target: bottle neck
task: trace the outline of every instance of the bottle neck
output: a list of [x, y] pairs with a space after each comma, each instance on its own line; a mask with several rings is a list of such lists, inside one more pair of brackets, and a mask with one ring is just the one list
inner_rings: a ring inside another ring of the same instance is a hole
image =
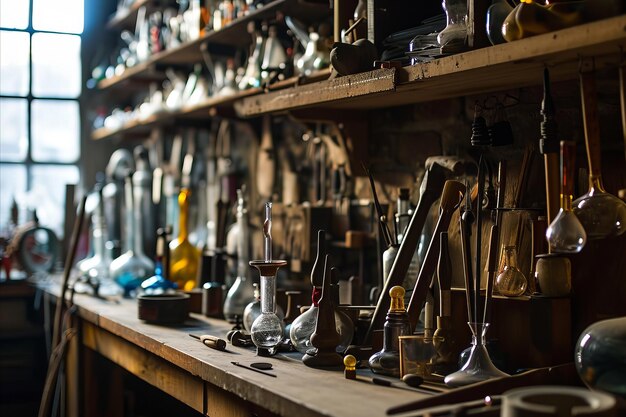
[[261, 306], [261, 313], [275, 313], [275, 276], [261, 276], [260, 279]]
[[513, 268], [517, 268], [517, 253], [516, 248], [512, 247], [508, 248], [505, 248], [505, 267]]
[[178, 238], [179, 242], [186, 241], [188, 238], [188, 231], [187, 227], [188, 219], [188, 215], [189, 197], [190, 193], [188, 189], [182, 189], [179, 194], [178, 200], [179, 212], [179, 229]]
[[322, 294], [322, 289], [319, 287], [314, 287], [312, 293], [312, 305], [313, 307], [317, 307], [319, 306], [319, 302], [321, 298]]

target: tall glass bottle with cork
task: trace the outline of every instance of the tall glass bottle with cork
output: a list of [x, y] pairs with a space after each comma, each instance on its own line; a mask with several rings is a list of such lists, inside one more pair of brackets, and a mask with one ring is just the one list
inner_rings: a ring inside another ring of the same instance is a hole
[[186, 188], [182, 188], [178, 196], [179, 214], [179, 230], [178, 237], [170, 243], [170, 264], [169, 279], [177, 284], [178, 288], [182, 290], [190, 290], [197, 286], [197, 276], [200, 258], [199, 250], [191, 244], [188, 238], [188, 227], [189, 201], [191, 194], [190, 190]]

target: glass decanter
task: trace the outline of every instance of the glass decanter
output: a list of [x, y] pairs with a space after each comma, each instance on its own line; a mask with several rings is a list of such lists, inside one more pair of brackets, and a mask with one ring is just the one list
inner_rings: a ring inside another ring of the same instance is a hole
[[127, 250], [117, 258], [112, 261], [110, 265], [110, 274], [112, 279], [124, 289], [124, 293], [127, 297], [138, 287], [145, 278], [149, 277], [154, 269], [154, 264], [143, 252], [143, 246], [140, 237], [142, 236], [140, 219], [141, 215], [139, 207], [135, 207], [133, 195], [133, 190], [131, 176], [129, 175], [125, 180], [124, 193], [125, 191], [125, 216], [126, 220], [125, 229], [125, 240]]
[[196, 287], [197, 283], [197, 276], [200, 259], [200, 254], [197, 248], [188, 240], [188, 227], [189, 201], [191, 193], [188, 188], [182, 188], [178, 196], [179, 212], [179, 226], [178, 237], [170, 243], [170, 264], [169, 279], [176, 283], [179, 289], [188, 291]]
[[250, 261], [250, 266], [256, 267], [260, 274], [260, 281], [261, 313], [254, 321], [250, 331], [253, 343], [257, 346], [257, 355], [264, 356], [275, 354], [277, 345], [282, 341], [283, 329], [283, 323], [276, 313], [276, 273], [281, 266], [285, 266], [287, 262], [283, 260], [272, 260], [272, 246], [271, 229], [272, 219], [271, 212], [272, 202], [267, 202], [265, 206], [265, 220], [263, 225], [264, 243], [264, 249], [265, 255], [263, 260]]
[[252, 281], [249, 275], [249, 271], [248, 262], [250, 258], [250, 230], [248, 221], [248, 212], [242, 192], [238, 190], [237, 221], [237, 228], [238, 228], [236, 244], [237, 248], [237, 276], [233, 284], [228, 291], [227, 295], [224, 302], [223, 313], [226, 320], [232, 323], [237, 322], [237, 317], [242, 321], [245, 307], [254, 300], [254, 289]]
[[574, 182], [575, 143], [570, 141], [560, 141], [561, 159], [560, 163], [561, 181], [561, 206], [557, 215], [549, 226], [546, 232], [546, 236], [551, 253], [577, 253], [581, 251], [585, 244], [587, 238], [586, 231], [576, 215], [572, 210], [572, 198]]
[[510, 297], [522, 296], [526, 290], [528, 284], [525, 276], [519, 269], [517, 265], [517, 247], [514, 245], [508, 245], [504, 247], [505, 255], [504, 269], [496, 277], [494, 288], [499, 294]]
[[469, 358], [459, 371], [450, 374], [445, 377], [444, 382], [451, 387], [459, 387], [494, 378], [506, 376], [509, 375], [499, 370], [492, 362], [486, 347], [486, 334], [490, 323], [479, 323], [469, 322], [468, 324], [472, 333], [472, 344]]

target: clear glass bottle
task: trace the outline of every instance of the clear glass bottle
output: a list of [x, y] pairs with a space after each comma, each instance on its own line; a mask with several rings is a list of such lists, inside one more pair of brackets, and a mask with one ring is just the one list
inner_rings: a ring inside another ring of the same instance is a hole
[[514, 245], [508, 245], [504, 247], [504, 254], [505, 258], [503, 270], [498, 275], [496, 278], [494, 287], [497, 293], [510, 297], [522, 296], [526, 290], [528, 284], [525, 276], [519, 269], [517, 265], [517, 247]]
[[248, 212], [242, 192], [238, 189], [237, 222], [237, 226], [238, 230], [237, 235], [237, 277], [229, 290], [225, 299], [223, 311], [225, 319], [231, 323], [235, 323], [237, 318], [243, 320], [244, 309], [250, 302], [254, 301], [254, 289], [252, 280], [250, 277], [248, 262], [250, 258], [250, 230], [249, 225]]
[[196, 287], [197, 283], [197, 275], [199, 266], [200, 256], [198, 249], [191, 244], [188, 238], [188, 225], [189, 201], [191, 193], [188, 188], [182, 188], [178, 196], [179, 210], [179, 230], [178, 237], [170, 243], [170, 264], [169, 279], [176, 283], [179, 289], [188, 291]]
[[447, 25], [437, 36], [437, 40], [440, 46], [448, 48], [462, 49], [464, 45], [467, 32], [466, 20], [467, 10], [467, 4], [465, 0], [443, 0], [442, 6], [446, 13]]
[[157, 231], [156, 255], [154, 275], [142, 282], [141, 286], [146, 294], [160, 294], [165, 292], [168, 290], [176, 288], [174, 283], [167, 279], [167, 273], [165, 269], [167, 264], [166, 247], [167, 249], [167, 231], [160, 227]]
[[489, 327], [489, 323], [474, 323], [470, 322], [469, 324], [472, 334], [472, 344], [469, 358], [460, 370], [446, 376], [443, 382], [452, 387], [459, 387], [494, 378], [506, 376], [509, 375], [501, 371], [493, 364], [486, 347], [486, 334]]
[[127, 250], [117, 258], [112, 261], [109, 269], [111, 277], [116, 283], [122, 287], [126, 296], [130, 296], [145, 278], [149, 277], [154, 269], [154, 264], [148, 257], [144, 255], [141, 240], [134, 238], [142, 235], [141, 230], [141, 222], [137, 220], [141, 217], [141, 211], [134, 204], [132, 180], [130, 175], [126, 178], [124, 187], [125, 195], [125, 239]]

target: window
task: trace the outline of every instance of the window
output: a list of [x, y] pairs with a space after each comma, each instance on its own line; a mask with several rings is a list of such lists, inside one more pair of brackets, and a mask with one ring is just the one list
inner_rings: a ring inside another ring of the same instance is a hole
[[0, 0], [0, 231], [5, 230], [9, 223], [10, 208], [14, 199], [20, 208], [20, 222], [26, 221], [26, 213], [35, 208], [41, 224], [50, 227], [61, 237], [63, 228], [65, 184], [79, 182], [79, 172], [77, 164], [80, 155], [80, 137], [79, 96], [82, 88], [80, 51], [84, 17], [83, 0]]

